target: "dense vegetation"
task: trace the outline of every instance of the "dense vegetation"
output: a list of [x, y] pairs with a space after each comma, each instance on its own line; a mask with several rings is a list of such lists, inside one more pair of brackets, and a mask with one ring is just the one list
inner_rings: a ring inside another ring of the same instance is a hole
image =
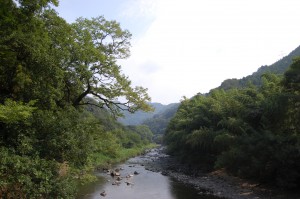
[[143, 125], [148, 126], [148, 127], [152, 132], [154, 134], [153, 139], [154, 142], [160, 144], [162, 143], [162, 138], [165, 131], [170, 120], [175, 114], [179, 105], [179, 103], [173, 103], [166, 105], [165, 105], [158, 103], [149, 103], [149, 105], [153, 107], [154, 111], [152, 112], [136, 111], [138, 112], [132, 113], [123, 111], [125, 117], [121, 117], [117, 120], [125, 125]]
[[154, 135], [153, 140], [157, 143], [162, 143], [163, 136], [170, 121], [172, 117], [174, 117], [179, 105], [179, 103], [171, 103], [173, 104], [166, 105], [165, 108], [160, 111], [156, 114], [152, 116], [152, 117], [145, 120], [144, 120], [142, 124], [148, 126], [153, 133]]
[[[133, 88], [129, 79], [122, 72], [116, 60], [127, 58], [129, 54], [130, 40], [131, 34], [126, 30], [122, 30], [116, 21], [108, 21], [101, 17], [90, 19], [79, 18], [74, 24], [67, 24], [48, 4], [58, 5], [58, 0], [2, 0], [0, 4], [0, 151], [0, 198], [73, 198], [78, 180], [87, 177], [86, 173], [95, 166], [124, 158], [134, 154], [150, 143], [152, 134], [145, 126], [130, 128], [122, 126], [115, 121], [114, 117], [120, 113], [119, 109], [134, 112], [140, 109], [146, 111], [151, 109], [148, 104], [150, 99], [144, 88], [140, 87]], [[116, 101], [122, 96], [123, 102]]]
[[284, 75], [266, 74], [261, 76], [262, 86], [255, 86], [251, 84], [242, 88], [234, 88], [226, 90], [220, 88], [212, 90], [209, 94], [203, 95], [199, 94], [190, 99], [184, 99], [181, 104], [175, 116], [171, 121], [167, 129], [164, 139], [170, 153], [178, 155], [183, 161], [191, 163], [195, 165], [203, 165], [204, 163], [211, 168], [223, 168], [232, 173], [243, 177], [252, 178], [256, 180], [268, 183], [274, 183], [280, 187], [289, 188], [299, 188], [300, 184], [300, 58], [296, 58]]

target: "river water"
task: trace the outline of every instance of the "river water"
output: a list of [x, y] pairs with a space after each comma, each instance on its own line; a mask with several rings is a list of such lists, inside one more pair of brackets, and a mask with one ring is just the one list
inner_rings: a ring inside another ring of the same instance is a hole
[[[146, 165], [148, 161], [153, 161], [153, 158], [164, 158], [162, 157], [157, 157], [156, 153], [152, 151], [143, 156], [132, 158], [123, 164], [117, 165], [113, 169], [119, 169], [120, 179], [116, 176], [112, 176], [106, 171], [96, 172], [95, 175], [99, 178], [96, 182], [86, 185], [79, 190], [78, 199], [98, 199], [102, 198], [109, 199], [216, 199], [218, 197], [200, 194], [199, 191], [190, 186], [177, 181], [167, 176], [162, 175], [160, 172], [154, 172], [147, 169]], [[113, 185], [116, 181], [119, 185]], [[105, 196], [101, 196], [100, 193], [104, 193]]]

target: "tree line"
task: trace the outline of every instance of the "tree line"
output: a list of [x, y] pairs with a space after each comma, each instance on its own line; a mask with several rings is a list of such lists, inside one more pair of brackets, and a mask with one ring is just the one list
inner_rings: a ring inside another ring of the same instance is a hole
[[[70, 25], [51, 8], [58, 5], [58, 0], [2, 0], [0, 4], [0, 173], [0, 198], [74, 198], [78, 181], [85, 181], [89, 179], [88, 171], [99, 164], [107, 164], [113, 161], [120, 160], [137, 153], [151, 142], [152, 134], [146, 126], [130, 127], [125, 127], [114, 121], [122, 109], [132, 112], [140, 109], [146, 111], [152, 110], [148, 103], [150, 99], [145, 88], [141, 87], [133, 87], [130, 80], [121, 71], [121, 66], [117, 64], [117, 60], [127, 58], [130, 54], [130, 43], [131, 35], [128, 30], [121, 29], [120, 24], [115, 21], [108, 21], [102, 16], [90, 19], [80, 18]], [[117, 101], [121, 96], [124, 101]]]
[[170, 153], [179, 156], [183, 162], [187, 162], [196, 166], [206, 165], [207, 169], [215, 169], [224, 168], [229, 172], [236, 175], [266, 183], [271, 183], [284, 188], [299, 188], [300, 184], [300, 71], [300, 58], [296, 58], [284, 75], [277, 75], [268, 73], [261, 76], [262, 86], [256, 86], [250, 83], [246, 86], [242, 88], [233, 88], [226, 90], [220, 88], [214, 89], [209, 93], [204, 95], [199, 94], [190, 99], [183, 99], [175, 116], [168, 125], [164, 139]]

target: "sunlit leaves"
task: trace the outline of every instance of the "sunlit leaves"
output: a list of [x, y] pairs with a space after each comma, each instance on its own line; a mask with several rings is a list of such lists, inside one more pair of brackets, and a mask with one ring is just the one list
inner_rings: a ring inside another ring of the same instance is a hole
[[[147, 93], [147, 89], [140, 87], [132, 87], [131, 82], [128, 77], [122, 74], [121, 67], [117, 64], [117, 60], [127, 58], [130, 54], [129, 50], [131, 35], [127, 30], [123, 30], [120, 28], [120, 24], [115, 21], [108, 21], [102, 16], [90, 19], [79, 18], [75, 23], [71, 24], [75, 34], [74, 44], [72, 48], [72, 54], [71, 61], [68, 67], [69, 72], [73, 74], [72, 76], [74, 84], [72, 85], [77, 87], [77, 96], [73, 95], [73, 105], [77, 106], [82, 104], [86, 104], [82, 101], [87, 95], [91, 95], [98, 103], [93, 105], [104, 106], [110, 109], [114, 114], [118, 114], [120, 109], [134, 112], [139, 109], [146, 111], [150, 110], [150, 108], [146, 102], [150, 101], [150, 98]], [[125, 99], [125, 101], [119, 102], [120, 98]]]
[[32, 112], [37, 109], [34, 107], [35, 101], [32, 101], [26, 104], [22, 102], [17, 102], [10, 99], [7, 99], [4, 104], [5, 105], [0, 104], [0, 121], [6, 123], [11, 123], [24, 122], [29, 119], [32, 115]]

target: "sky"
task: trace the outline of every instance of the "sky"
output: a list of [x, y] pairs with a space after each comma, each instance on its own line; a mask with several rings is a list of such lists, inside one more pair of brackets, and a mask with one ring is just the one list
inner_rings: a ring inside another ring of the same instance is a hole
[[123, 72], [132, 82], [133, 86], [140, 86], [147, 88], [153, 102], [159, 102], [163, 104], [178, 102], [185, 96], [189, 98], [199, 93], [207, 93], [211, 89], [219, 86], [225, 79], [234, 78], [240, 78], [250, 75], [263, 65], [270, 65], [285, 56], [300, 45], [300, 28], [299, 24], [300, 18], [300, 0], [295, 0], [60, 0], [60, 4], [56, 9], [59, 15], [71, 23], [80, 17], [90, 18], [102, 15], [108, 20], [117, 20], [123, 29], [127, 29], [132, 33], [131, 48], [131, 55], [128, 59], [119, 61]]

